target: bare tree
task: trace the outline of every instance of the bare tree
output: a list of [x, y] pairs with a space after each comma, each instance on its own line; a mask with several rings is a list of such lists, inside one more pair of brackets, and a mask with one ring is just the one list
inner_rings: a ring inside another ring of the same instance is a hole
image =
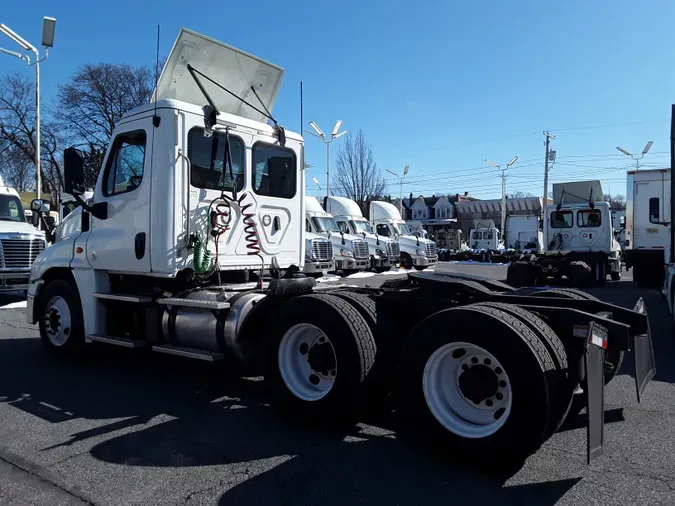
[[626, 210], [626, 198], [622, 195], [615, 194], [617, 195], [604, 194], [604, 200], [610, 204], [610, 208], [614, 210]]
[[511, 199], [524, 198], [531, 198], [538, 197], [530, 192], [516, 191], [515, 192], [511, 192], [507, 193], [507, 198]]
[[366, 216], [369, 201], [381, 198], [384, 194], [384, 190], [386, 185], [381, 171], [375, 163], [371, 147], [366, 141], [361, 129], [354, 138], [350, 133], [337, 156], [336, 165], [336, 172], [333, 178], [331, 190], [334, 194], [347, 197], [356, 202]]
[[85, 155], [85, 186], [93, 186], [101, 166], [114, 129], [124, 114], [131, 109], [148, 103], [151, 98], [155, 82], [155, 67], [122, 64], [92, 63], [79, 68], [69, 82], [58, 87], [56, 106], [53, 112], [54, 116], [62, 127], [69, 132], [68, 142], [81, 148]]
[[[36, 145], [35, 114], [35, 91], [32, 79], [17, 74], [4, 76], [0, 80], [0, 166], [4, 166], [3, 175], [11, 184], [23, 189], [32, 188], [35, 182], [34, 165]], [[60, 138], [58, 126], [49, 120], [41, 122], [41, 168], [42, 184], [46, 191], [54, 195], [59, 193], [61, 179], [59, 146]]]

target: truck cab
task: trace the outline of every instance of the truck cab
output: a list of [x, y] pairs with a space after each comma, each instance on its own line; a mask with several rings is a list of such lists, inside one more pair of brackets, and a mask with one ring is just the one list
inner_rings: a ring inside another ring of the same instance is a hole
[[496, 227], [479, 227], [470, 229], [469, 236], [470, 238], [469, 245], [471, 249], [477, 252], [485, 251], [490, 252], [495, 252], [503, 248], [503, 242], [501, 238], [501, 233]]
[[385, 237], [380, 237], [373, 229], [369, 222], [363, 217], [360, 207], [353, 201], [345, 197], [328, 196], [326, 200], [326, 211], [333, 215], [341, 232], [362, 237], [368, 242], [370, 257], [370, 267], [379, 272], [387, 271], [399, 262], [400, 252], [398, 241]]
[[15, 189], [5, 186], [0, 177], [0, 292], [28, 290], [31, 267], [39, 254], [47, 248], [45, 233], [27, 221], [21, 202], [19, 194]]
[[341, 230], [333, 216], [322, 208], [316, 197], [305, 196], [305, 219], [306, 231], [319, 235], [331, 241], [335, 257], [335, 270], [341, 270], [346, 274], [368, 269], [370, 265], [369, 250], [367, 241], [361, 237]]
[[370, 204], [370, 224], [378, 235], [394, 239], [398, 241], [401, 253], [401, 266], [407, 269], [415, 268], [421, 270], [437, 263], [438, 259], [437, 246], [435, 242], [421, 237], [413, 232], [409, 225], [402, 219], [398, 209], [391, 203], [373, 200]]

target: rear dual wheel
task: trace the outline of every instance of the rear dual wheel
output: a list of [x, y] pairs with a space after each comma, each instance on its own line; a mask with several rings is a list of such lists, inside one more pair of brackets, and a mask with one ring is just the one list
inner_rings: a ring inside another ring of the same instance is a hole
[[[564, 374], [543, 342], [542, 334], [524, 322], [524, 318], [534, 319], [535, 315], [525, 311], [521, 314], [484, 304], [464, 306], [440, 311], [423, 320], [410, 334], [403, 346], [399, 368], [399, 408], [417, 437], [425, 438], [436, 448], [444, 448], [448, 455], [458, 457], [459, 463], [490, 471], [507, 472], [522, 464], [561, 423], [571, 391], [563, 393], [560, 388]], [[560, 344], [556, 342], [552, 345], [559, 349]]]

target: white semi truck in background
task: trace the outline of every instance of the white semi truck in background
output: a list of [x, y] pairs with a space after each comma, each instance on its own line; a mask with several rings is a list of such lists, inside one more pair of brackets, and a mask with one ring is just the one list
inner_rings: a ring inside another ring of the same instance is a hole
[[659, 287], [663, 285], [665, 264], [670, 260], [666, 255], [666, 251], [670, 244], [671, 220], [671, 169], [666, 169], [628, 170], [627, 178], [624, 258], [626, 269], [633, 269], [633, 280], [642, 286]]
[[419, 233], [414, 233], [409, 226], [401, 217], [399, 210], [391, 203], [380, 201], [371, 201], [370, 206], [370, 222], [375, 232], [380, 236], [391, 238], [399, 242], [401, 261], [401, 267], [408, 269], [414, 268], [420, 270], [424, 269], [438, 262], [438, 248], [434, 241], [420, 237]]
[[323, 209], [316, 197], [305, 196], [305, 231], [322, 236], [332, 243], [335, 260], [335, 270], [343, 271], [347, 275], [370, 268], [369, 248], [367, 241], [362, 237], [341, 231], [334, 217]]
[[[417, 272], [375, 288], [330, 287], [300, 273], [305, 263], [304, 141], [299, 134], [287, 131], [270, 116], [284, 70], [253, 56], [183, 28], [159, 78], [153, 102], [125, 113], [115, 128], [90, 202], [80, 199], [84, 190], [83, 158], [74, 147], [64, 150], [64, 190], [80, 200], [80, 207], [65, 217], [80, 223], [39, 254], [31, 268], [26, 311], [27, 322], [37, 324], [44, 349], [53, 356], [85, 356], [91, 342], [206, 361], [222, 361], [245, 376], [263, 376], [272, 405], [317, 425], [363, 421], [367, 408], [376, 404], [394, 409], [418, 437], [428, 438], [457, 458], [494, 471], [513, 472], [565, 422], [573, 402], [588, 411], [587, 457], [589, 462], [602, 454], [604, 411], [603, 389], [617, 371], [604, 365], [610, 356], [634, 349], [638, 400], [655, 373], [648, 317], [641, 298], [631, 310], [563, 292], [523, 293], [494, 280]], [[374, 212], [375, 222], [415, 244], [415, 239], [402, 234], [400, 219]], [[420, 242], [418, 255], [428, 261], [427, 244]], [[261, 270], [270, 271], [268, 277], [245, 281]], [[42, 214], [40, 200], [31, 207]]]
[[361, 236], [368, 242], [370, 257], [370, 267], [379, 272], [386, 272], [399, 263], [400, 257], [400, 250], [398, 241], [374, 233], [373, 228], [363, 215], [357, 203], [345, 197], [328, 196], [324, 199], [326, 211], [332, 215], [341, 231], [352, 235]]
[[527, 251], [536, 253], [543, 250], [543, 232], [540, 227], [540, 218], [536, 216], [508, 216], [506, 220], [506, 231], [504, 245], [506, 249], [511, 249], [519, 251]]
[[608, 275], [615, 281], [620, 279], [622, 270], [621, 257], [621, 247], [615, 237], [613, 218], [609, 203], [605, 202], [600, 181], [592, 180], [557, 184], [553, 184], [554, 205], [545, 206], [543, 230], [544, 247], [542, 253], [526, 255], [510, 264], [507, 274], [509, 282], [519, 286], [526, 286], [545, 283], [548, 277], [560, 278], [566, 276], [579, 285], [595, 284], [599, 285], [604, 284]]
[[[45, 233], [37, 228], [31, 223], [27, 222], [18, 191], [13, 188], [4, 185], [3, 177], [0, 177], [0, 292], [27, 290], [31, 269], [36, 258], [47, 246]], [[47, 205], [42, 212], [48, 211]]]

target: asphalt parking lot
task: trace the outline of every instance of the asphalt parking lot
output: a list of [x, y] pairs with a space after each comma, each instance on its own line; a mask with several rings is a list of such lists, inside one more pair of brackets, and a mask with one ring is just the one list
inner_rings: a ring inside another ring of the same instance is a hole
[[[397, 440], [386, 419], [360, 426], [348, 434], [301, 427], [282, 417], [267, 404], [262, 382], [257, 379], [232, 379], [220, 368], [160, 355], [142, 358], [127, 350], [109, 349], [97, 353], [87, 362], [59, 362], [44, 356], [35, 326], [27, 325], [19, 299], [4, 298], [0, 304], [19, 303], [0, 310], [0, 504], [7, 505], [132, 505], [177, 504], [234, 505], [463, 504], [660, 505], [675, 504], [675, 347], [671, 319], [659, 292], [638, 290], [628, 277], [590, 292], [602, 299], [631, 308], [638, 296], [643, 296], [650, 316], [658, 371], [641, 404], [636, 402], [631, 360], [626, 360], [622, 371], [606, 390], [605, 454], [591, 466], [585, 465], [585, 415], [579, 415], [554, 436], [516, 474], [505, 481], [464, 472], [414, 446]], [[499, 279], [505, 278], [505, 266], [444, 264], [436, 269], [476, 273]], [[387, 276], [363, 276], [334, 282], [375, 285]]]

